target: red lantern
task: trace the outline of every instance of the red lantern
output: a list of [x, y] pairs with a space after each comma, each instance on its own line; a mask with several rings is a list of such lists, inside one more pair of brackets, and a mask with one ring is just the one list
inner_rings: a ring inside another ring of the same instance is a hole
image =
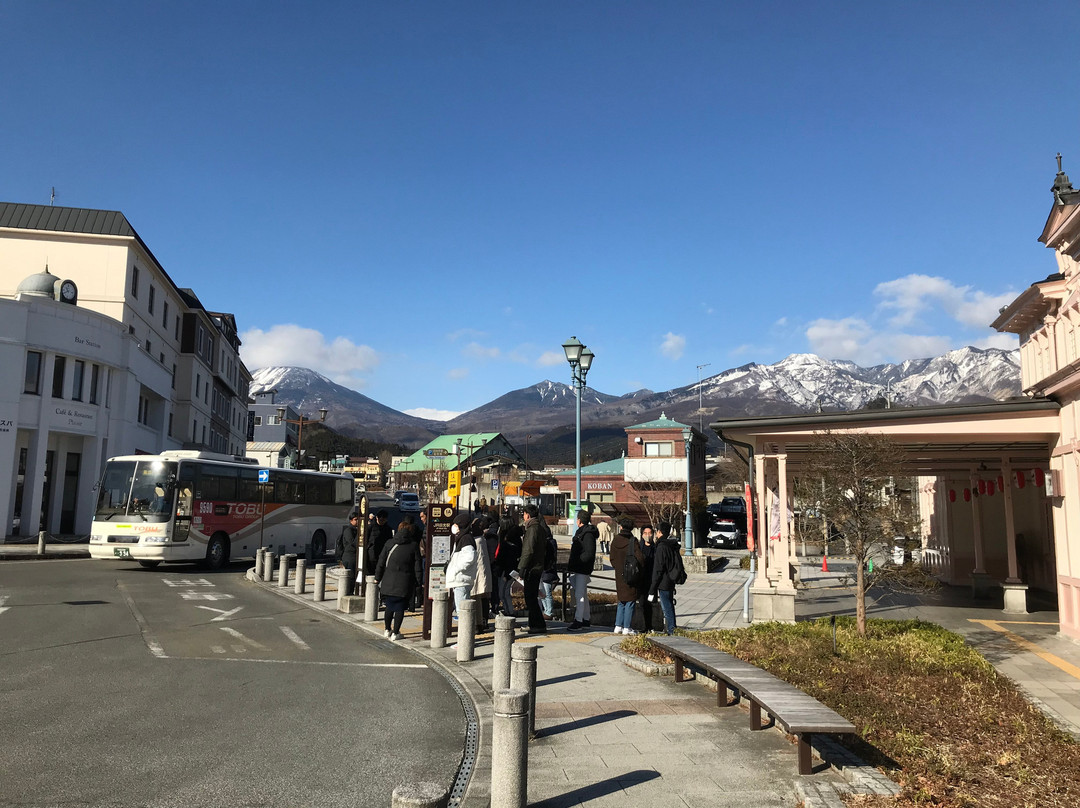
[[992, 480], [987, 482], [987, 496], [993, 496], [995, 492], [995, 482]]
[[1016, 480], [1017, 488], [1021, 490], [1025, 487], [1026, 481], [1026, 473], [1022, 470], [1016, 470], [1015, 474], [1016, 476]]
[[997, 479], [997, 487], [1000, 491], [1004, 492], [1004, 483], [1003, 476], [999, 475]]
[[956, 500], [956, 491], [953, 489], [949, 489], [948, 494], [950, 502], [954, 503]]
[[987, 493], [987, 485], [985, 480], [980, 479], [978, 482], [978, 494], [983, 495]]
[[966, 503], [971, 501], [972, 492], [970, 488], [965, 488], [963, 492], [964, 500]]
[[1034, 471], [1034, 479], [1036, 487], [1042, 487], [1045, 482], [1045, 476], [1043, 470], [1040, 468], [1036, 468]]

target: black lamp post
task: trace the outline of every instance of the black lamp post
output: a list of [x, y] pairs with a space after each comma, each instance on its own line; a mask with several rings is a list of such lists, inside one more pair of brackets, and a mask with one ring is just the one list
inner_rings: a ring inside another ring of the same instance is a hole
[[562, 345], [567, 360], [571, 367], [576, 403], [576, 487], [575, 516], [581, 505], [581, 399], [587, 374], [595, 355], [573, 335], [567, 342]]

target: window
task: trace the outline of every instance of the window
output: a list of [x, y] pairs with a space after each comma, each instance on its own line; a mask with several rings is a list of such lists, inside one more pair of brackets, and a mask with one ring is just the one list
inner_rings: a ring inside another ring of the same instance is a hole
[[42, 353], [34, 351], [27, 351], [23, 393], [36, 395], [40, 394], [40, 379], [42, 360]]
[[256, 415], [255, 414], [253, 421], [254, 425], [257, 426], [261, 426], [262, 424], [262, 416]]
[[139, 399], [138, 420], [139, 424], [147, 425], [149, 420], [149, 400], [144, 396], [140, 395]]
[[197, 372], [196, 379], [195, 397], [196, 399], [200, 396], [201, 388], [201, 376]]
[[159, 354], [159, 361], [163, 366], [165, 363], [165, 356], [163, 352]]
[[162, 327], [163, 329], [167, 328], [167, 323], [169, 311], [169, 305], [167, 300], [163, 301], [162, 316]]
[[132, 266], [131, 287], [131, 294], [133, 298], [138, 298], [139, 274], [139, 270], [137, 266]]
[[173, 413], [169, 413], [168, 418], [168, 431], [167, 433], [170, 438], [173, 434]]
[[281, 420], [280, 416], [272, 415], [266, 417], [266, 425], [281, 425]]
[[81, 360], [75, 360], [74, 364], [74, 368], [71, 399], [77, 401], [82, 401], [85, 370], [85, 362]]
[[192, 442], [196, 442], [197, 438], [197, 431], [198, 427], [197, 423], [197, 419], [193, 419]]
[[175, 319], [174, 334], [174, 339], [179, 341], [180, 337], [180, 318], [178, 314]]
[[155, 302], [155, 287], [152, 285], [150, 285], [148, 291], [148, 311], [150, 314], [154, 314]]
[[54, 367], [52, 385], [52, 396], [55, 398], [63, 398], [64, 379], [66, 364], [66, 358], [62, 356], [56, 356], [54, 362]]
[[145, 349], [147, 353], [152, 354], [152, 344], [151, 340], [147, 339], [145, 343]]
[[646, 442], [644, 445], [644, 455], [647, 457], [671, 457], [673, 454], [673, 443], [670, 441], [664, 441], [662, 442]]
[[176, 376], [177, 366], [173, 363], [172, 368], [171, 386], [175, 391], [176, 385]]
[[100, 376], [100, 365], [94, 364], [91, 369], [91, 375], [89, 397], [89, 403], [94, 404], [98, 404], [98, 396]]

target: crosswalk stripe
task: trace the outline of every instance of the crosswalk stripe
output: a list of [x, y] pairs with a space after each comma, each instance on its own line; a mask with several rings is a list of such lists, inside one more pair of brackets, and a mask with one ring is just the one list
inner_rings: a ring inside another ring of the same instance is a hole
[[254, 648], [262, 650], [269, 650], [268, 647], [252, 639], [247, 637], [237, 630], [230, 627], [222, 626], [221, 630], [229, 634], [244, 643]]
[[297, 635], [293, 629], [287, 626], [280, 626], [281, 631], [285, 634], [286, 637], [303, 650], [307, 651], [311, 650], [309, 645]]

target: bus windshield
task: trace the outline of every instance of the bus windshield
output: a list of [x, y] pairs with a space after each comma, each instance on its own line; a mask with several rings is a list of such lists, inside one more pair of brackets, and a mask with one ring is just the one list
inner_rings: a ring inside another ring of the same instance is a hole
[[100, 486], [95, 516], [96, 521], [120, 520], [137, 518], [147, 522], [167, 522], [174, 511], [174, 506], [177, 472], [177, 463], [156, 459], [149, 459], [145, 461], [108, 461]]

